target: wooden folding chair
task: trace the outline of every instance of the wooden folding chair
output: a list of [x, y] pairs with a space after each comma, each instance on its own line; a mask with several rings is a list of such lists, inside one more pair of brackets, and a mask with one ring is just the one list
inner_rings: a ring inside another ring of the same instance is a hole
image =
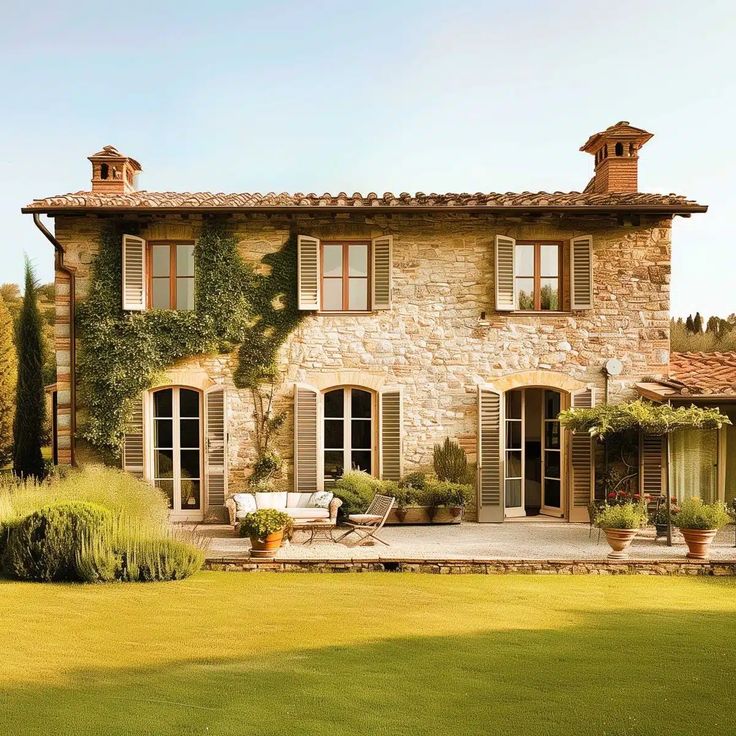
[[394, 497], [377, 494], [371, 502], [365, 513], [349, 515], [346, 525], [351, 528], [334, 541], [339, 542], [354, 533], [358, 535], [358, 539], [352, 546], [358, 546], [375, 540], [389, 547], [389, 543], [376, 535], [384, 525], [389, 514], [394, 505], [395, 501]]

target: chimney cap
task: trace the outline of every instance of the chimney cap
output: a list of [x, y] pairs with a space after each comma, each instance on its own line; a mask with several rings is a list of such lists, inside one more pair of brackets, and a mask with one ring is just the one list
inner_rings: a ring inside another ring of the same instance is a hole
[[126, 161], [130, 164], [134, 171], [142, 171], [142, 167], [138, 161], [121, 153], [112, 145], [106, 145], [99, 151], [89, 156], [88, 159], [91, 163], [102, 161]]
[[628, 141], [637, 143], [637, 148], [642, 146], [652, 138], [653, 134], [643, 129], [632, 126], [628, 121], [620, 121], [615, 124], [610, 126], [603, 131], [591, 135], [585, 143], [579, 150], [594, 154], [604, 142], [613, 139], [621, 141]]

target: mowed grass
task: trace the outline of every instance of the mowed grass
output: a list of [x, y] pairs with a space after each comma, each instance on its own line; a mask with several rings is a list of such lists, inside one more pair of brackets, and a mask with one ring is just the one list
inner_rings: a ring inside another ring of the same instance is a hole
[[95, 586], [24, 584], [0, 580], [0, 732], [4, 734], [260, 734], [406, 734], [616, 734], [732, 734], [736, 675], [736, 585], [733, 580], [648, 577], [435, 576], [410, 574], [244, 574], [212, 572], [176, 583]]

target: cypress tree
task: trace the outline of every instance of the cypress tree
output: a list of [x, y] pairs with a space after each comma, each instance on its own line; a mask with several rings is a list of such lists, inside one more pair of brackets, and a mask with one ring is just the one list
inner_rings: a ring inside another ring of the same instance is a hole
[[702, 318], [699, 312], [697, 311], [693, 321], [693, 327], [695, 334], [702, 334], [703, 330], [703, 323]]
[[13, 423], [15, 412], [15, 397], [17, 377], [17, 358], [14, 340], [14, 327], [12, 318], [2, 296], [0, 296], [0, 466], [7, 464], [12, 457], [13, 439]]
[[16, 412], [14, 424], [14, 449], [13, 460], [14, 472], [20, 476], [34, 476], [40, 479], [44, 474], [44, 465], [41, 450], [45, 409], [45, 400], [43, 380], [43, 358], [42, 323], [37, 301], [37, 285], [31, 264], [26, 257], [25, 272], [25, 290], [17, 327], [16, 340], [18, 359], [18, 375], [16, 395]]
[[685, 325], [686, 325], [686, 330], [690, 333], [694, 333], [694, 325], [692, 315], [688, 315]]
[[712, 316], [708, 318], [706, 325], [706, 332], [711, 333], [717, 338], [720, 337], [721, 329], [721, 319], [715, 316]]

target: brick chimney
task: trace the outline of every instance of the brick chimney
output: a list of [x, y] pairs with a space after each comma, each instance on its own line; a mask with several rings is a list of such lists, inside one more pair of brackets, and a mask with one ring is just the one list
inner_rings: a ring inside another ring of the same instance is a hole
[[601, 132], [592, 135], [580, 149], [593, 155], [595, 159], [594, 175], [584, 191], [597, 193], [616, 192], [638, 192], [638, 150], [652, 138], [653, 134], [630, 125], [628, 121], [621, 121]]
[[137, 190], [136, 181], [138, 172], [142, 171], [140, 164], [135, 160], [122, 154], [114, 146], [105, 146], [102, 150], [88, 157], [88, 159], [92, 164], [92, 192], [124, 194]]

